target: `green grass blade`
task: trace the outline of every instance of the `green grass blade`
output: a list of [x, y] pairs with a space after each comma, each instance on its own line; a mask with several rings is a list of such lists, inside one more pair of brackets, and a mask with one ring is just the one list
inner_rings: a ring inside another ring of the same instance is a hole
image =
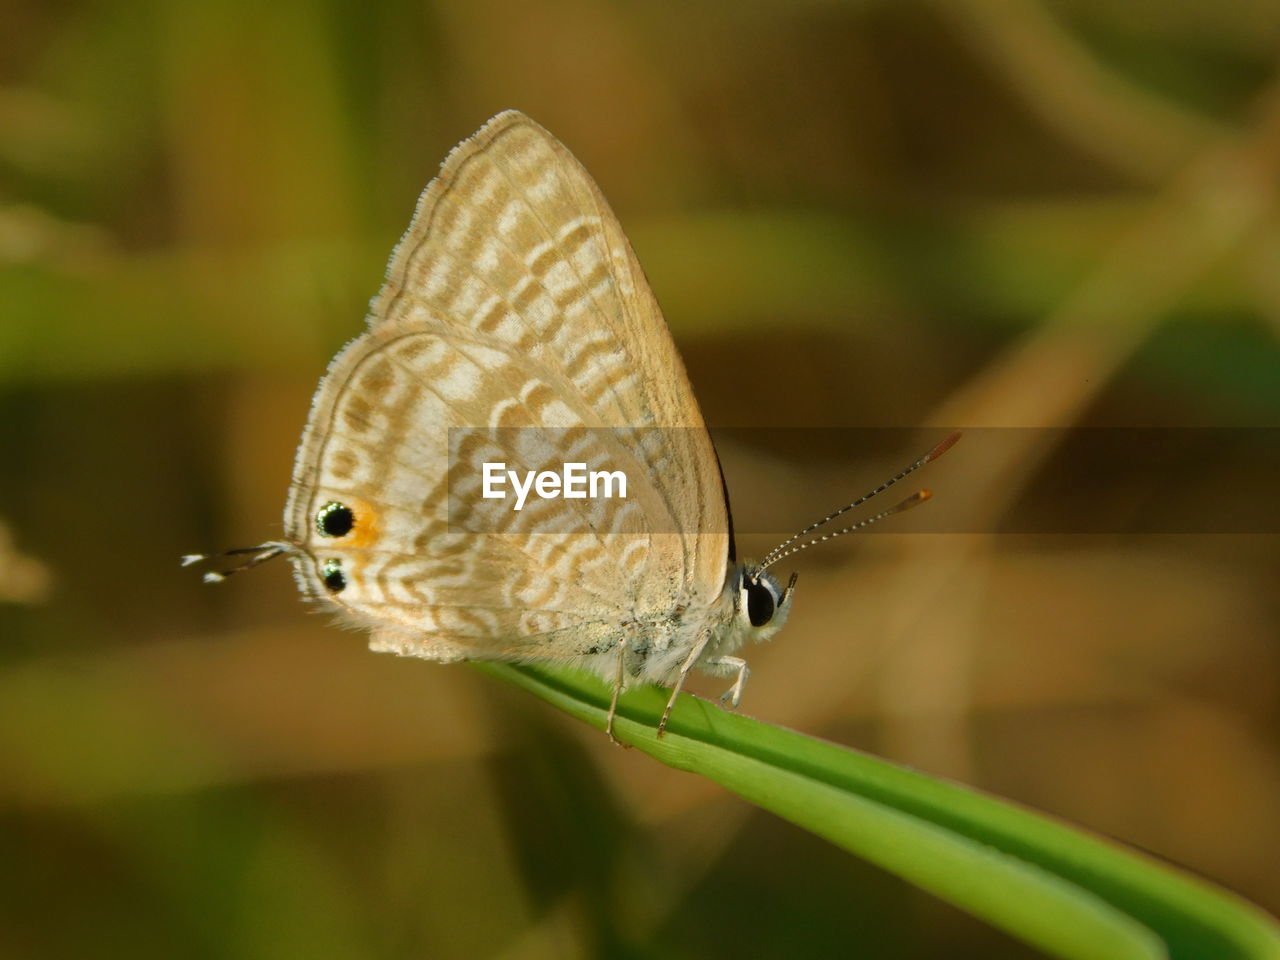
[[[704, 775], [759, 805], [888, 870], [1057, 957], [1096, 960], [1164, 957], [1213, 960], [1280, 960], [1280, 925], [1260, 909], [1229, 893], [1135, 851], [1014, 804], [852, 750], [725, 711], [696, 697], [682, 696], [663, 739], [654, 735], [668, 693], [660, 688], [644, 688], [623, 696], [615, 729], [620, 739], [672, 766]], [[480, 669], [516, 684], [590, 725], [603, 729], [609, 701], [609, 691], [594, 678], [574, 671], [501, 664], [479, 664]]]

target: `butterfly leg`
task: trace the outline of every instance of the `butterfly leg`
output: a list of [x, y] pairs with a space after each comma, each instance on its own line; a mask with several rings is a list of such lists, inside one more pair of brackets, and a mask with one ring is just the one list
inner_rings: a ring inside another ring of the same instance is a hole
[[723, 656], [707, 660], [705, 665], [713, 667], [718, 666], [737, 671], [737, 675], [733, 685], [719, 698], [722, 702], [727, 700], [732, 708], [736, 709], [740, 702], [742, 691], [751, 672], [745, 660], [741, 658], [729, 656]]
[[673, 709], [688, 673], [701, 656], [712, 636], [708, 631], [693, 648], [682, 665], [657, 729], [657, 734], [659, 738], [663, 736]]
[[620, 746], [627, 746], [614, 735], [613, 726], [620, 694], [623, 684], [625, 655], [627, 647], [627, 638], [625, 634], [618, 642], [617, 666], [613, 684], [612, 697], [606, 724], [606, 733], [612, 742]]
[[688, 671], [688, 665], [681, 670], [676, 682], [673, 687], [671, 694], [658, 726], [657, 733], [657, 737], [661, 738], [664, 734], [668, 721], [682, 687]]

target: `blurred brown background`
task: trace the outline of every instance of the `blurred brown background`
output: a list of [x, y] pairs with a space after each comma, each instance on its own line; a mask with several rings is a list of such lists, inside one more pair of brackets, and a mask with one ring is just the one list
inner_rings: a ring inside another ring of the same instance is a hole
[[[1280, 422], [1279, 6], [1254, 0], [1185, 3], [999, 0], [638, 3], [510, 0], [59, 3], [9, 0], [0, 37], [0, 453], [0, 955], [18, 957], [1028, 957], [1030, 950], [694, 778], [659, 766], [468, 670], [377, 656], [300, 605], [283, 562], [212, 589], [176, 565], [178, 555], [276, 536], [292, 457], [314, 385], [332, 352], [354, 335], [418, 194], [450, 146], [505, 106], [526, 110], [576, 151], [612, 200], [649, 273], [711, 424], [920, 428], [908, 443], [845, 451], [728, 442], [723, 452], [737, 516], [802, 524], [871, 486], [953, 426], [1272, 427]], [[1102, 533], [1052, 536], [925, 533], [927, 507], [891, 529], [802, 555], [799, 603], [784, 634], [752, 658], [746, 712], [972, 783], [1129, 841], [1280, 909], [1277, 536]], [[961, 444], [922, 481], [981, 530], [1040, 489], [1109, 489], [1109, 463], [1061, 459], [1045, 444], [1010, 442], [995, 456]], [[1274, 497], [1274, 459], [1241, 457], [1145, 477], [1144, 485], [1184, 484], [1184, 500]]]

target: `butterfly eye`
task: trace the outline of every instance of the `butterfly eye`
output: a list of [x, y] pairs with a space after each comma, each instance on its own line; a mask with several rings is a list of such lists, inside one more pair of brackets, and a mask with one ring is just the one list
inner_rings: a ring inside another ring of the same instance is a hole
[[341, 562], [336, 559], [330, 559], [325, 562], [322, 568], [322, 580], [325, 586], [333, 593], [339, 593], [347, 586], [346, 578], [341, 569]]
[[752, 626], [760, 627], [770, 622], [774, 616], [776, 605], [775, 596], [768, 584], [758, 579], [748, 579], [745, 584], [747, 595], [747, 611], [749, 620]]
[[316, 513], [316, 526], [319, 533], [327, 537], [342, 537], [351, 531], [354, 526], [354, 515], [350, 508], [341, 503], [328, 502]]

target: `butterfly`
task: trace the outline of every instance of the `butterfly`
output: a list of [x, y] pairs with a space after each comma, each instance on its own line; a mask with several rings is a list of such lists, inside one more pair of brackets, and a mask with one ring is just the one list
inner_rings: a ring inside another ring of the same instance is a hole
[[[506, 110], [453, 150], [421, 196], [412, 223], [391, 257], [383, 288], [371, 304], [366, 330], [335, 356], [318, 388], [298, 451], [284, 515], [284, 538], [233, 552], [248, 558], [205, 579], [216, 580], [282, 554], [291, 559], [301, 593], [369, 631], [372, 649], [441, 662], [468, 660], [549, 661], [588, 669], [611, 683], [613, 694], [606, 729], [612, 738], [619, 692], [637, 684], [669, 684], [673, 690], [657, 732], [661, 734], [690, 669], [734, 678], [725, 698], [736, 708], [750, 672], [739, 648], [774, 636], [791, 612], [796, 576], [783, 585], [767, 568], [800, 548], [862, 527], [927, 499], [924, 490], [877, 516], [802, 544], [801, 539], [944, 452], [954, 435], [874, 491], [787, 539], [758, 562], [737, 561], [723, 472], [678, 353], [628, 239], [591, 176], [561, 143], [523, 113]], [[580, 503], [535, 497], [523, 511], [481, 496], [485, 470], [498, 458], [532, 468], [561, 461], [618, 468], [631, 482], [625, 498]], [[194, 553], [184, 563], [211, 559]]]

